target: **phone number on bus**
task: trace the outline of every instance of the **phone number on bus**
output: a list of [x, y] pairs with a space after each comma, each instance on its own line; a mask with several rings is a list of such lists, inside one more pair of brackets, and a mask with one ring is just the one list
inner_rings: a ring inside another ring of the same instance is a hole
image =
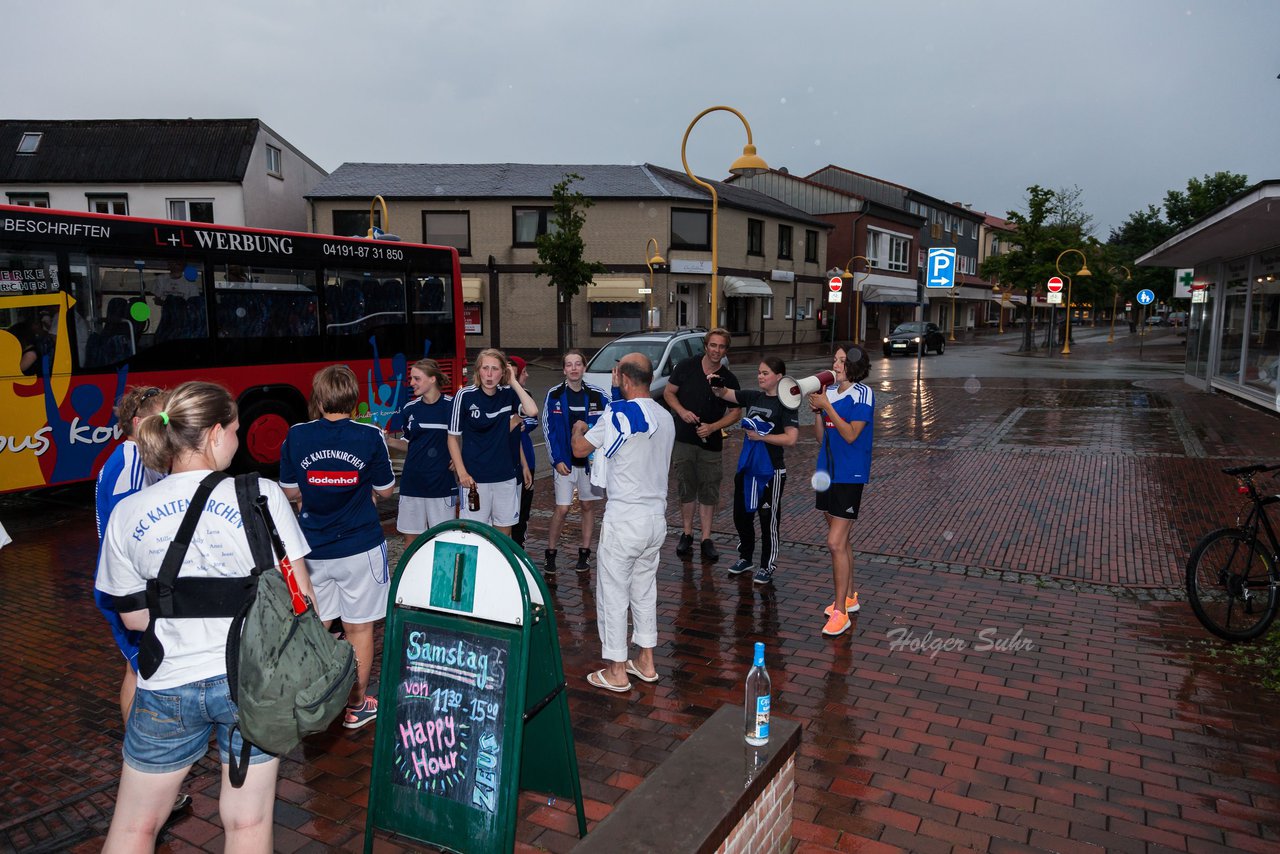
[[403, 250], [397, 248], [344, 242], [345, 243], [323, 243], [323, 253], [327, 256], [331, 256], [381, 260], [401, 261], [405, 259]]

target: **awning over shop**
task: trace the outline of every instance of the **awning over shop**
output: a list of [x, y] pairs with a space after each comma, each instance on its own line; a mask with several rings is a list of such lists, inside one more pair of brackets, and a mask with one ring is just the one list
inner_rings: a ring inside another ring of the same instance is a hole
[[769, 297], [774, 295], [771, 286], [762, 279], [745, 277], [727, 276], [723, 278], [723, 292], [726, 297], [750, 297], [754, 296]]
[[990, 290], [974, 287], [962, 286], [954, 289], [956, 298], [964, 300], [983, 300], [987, 299], [992, 295]]
[[463, 303], [476, 303], [484, 301], [483, 295], [484, 291], [482, 284], [483, 280], [479, 277], [461, 277], [461, 284], [463, 299]]
[[[884, 282], [863, 284], [861, 290], [863, 302], [872, 303], [897, 304], [916, 304], [917, 290], [914, 284], [908, 281], [903, 284], [890, 283]], [[926, 288], [925, 297], [925, 302], [928, 303], [931, 295]]]
[[643, 302], [646, 297], [639, 293], [639, 289], [647, 287], [646, 279], [638, 278], [615, 278], [596, 280], [586, 288], [586, 295], [589, 302]]
[[1233, 259], [1275, 247], [1277, 224], [1280, 218], [1280, 180], [1269, 180], [1257, 184], [1227, 205], [1204, 217], [1138, 259], [1136, 263], [1141, 266], [1193, 267], [1218, 259]]

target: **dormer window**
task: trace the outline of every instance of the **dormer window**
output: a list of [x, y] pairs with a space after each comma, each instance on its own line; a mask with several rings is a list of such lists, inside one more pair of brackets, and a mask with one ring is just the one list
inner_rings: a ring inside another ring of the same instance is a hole
[[32, 154], [36, 153], [40, 144], [43, 134], [40, 132], [24, 132], [21, 137], [17, 149], [17, 154]]

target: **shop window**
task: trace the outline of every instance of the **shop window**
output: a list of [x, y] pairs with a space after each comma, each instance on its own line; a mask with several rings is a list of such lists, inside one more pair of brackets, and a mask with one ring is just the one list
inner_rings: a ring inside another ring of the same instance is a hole
[[641, 331], [643, 322], [644, 304], [640, 302], [589, 302], [590, 314], [591, 334], [612, 336]]

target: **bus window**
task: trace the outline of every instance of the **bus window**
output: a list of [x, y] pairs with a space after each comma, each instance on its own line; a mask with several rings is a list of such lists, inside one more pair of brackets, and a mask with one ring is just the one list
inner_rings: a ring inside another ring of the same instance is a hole
[[41, 360], [47, 356], [52, 358], [58, 333], [64, 328], [62, 314], [65, 301], [60, 292], [56, 259], [52, 253], [0, 252], [0, 376], [35, 376], [41, 372]]
[[151, 348], [169, 341], [206, 338], [208, 330], [204, 299], [203, 266], [195, 262], [178, 259], [104, 257], [72, 254], [69, 264], [78, 303], [77, 332], [83, 319], [90, 329], [81, 354], [81, 367], [99, 367], [113, 365], [148, 354]]
[[406, 305], [403, 273], [387, 271], [359, 271], [325, 270], [325, 331], [329, 336], [366, 336], [384, 326], [403, 326], [406, 320]]
[[214, 271], [217, 334], [219, 338], [306, 337], [315, 335], [317, 330], [317, 302], [314, 271], [237, 265], [219, 265]]

